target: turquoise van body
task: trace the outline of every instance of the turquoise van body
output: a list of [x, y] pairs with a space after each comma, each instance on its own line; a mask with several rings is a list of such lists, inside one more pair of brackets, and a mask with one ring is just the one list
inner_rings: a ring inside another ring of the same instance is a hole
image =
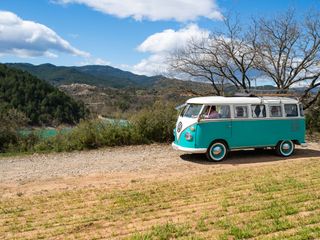
[[222, 140], [226, 141], [230, 149], [267, 147], [274, 147], [281, 140], [287, 139], [294, 140], [295, 143], [300, 145], [305, 143], [305, 119], [299, 119], [293, 120], [291, 119], [285, 119], [281, 120], [257, 120], [247, 121], [243, 120], [239, 121], [233, 120], [228, 121], [202, 122], [194, 124], [195, 131], [191, 131], [189, 127], [182, 132], [184, 136], [187, 132], [193, 136], [193, 140], [189, 141], [182, 137], [178, 140], [176, 136], [174, 143], [179, 146], [187, 148], [202, 149], [202, 152], [209, 147], [210, 144], [215, 140]]
[[[301, 104], [299, 104], [297, 100], [289, 98], [251, 98], [247, 97], [243, 98], [239, 97], [202, 97], [188, 100], [185, 109], [191, 104], [200, 104], [202, 107], [198, 114], [191, 117], [183, 115], [183, 110], [177, 122], [177, 126], [174, 130], [175, 139], [172, 145], [174, 149], [194, 153], [206, 153], [213, 142], [217, 141], [224, 142], [228, 150], [247, 148], [253, 148], [276, 147], [280, 141], [289, 140], [298, 145], [306, 145], [305, 140], [305, 120]], [[222, 105], [227, 106], [230, 110], [230, 115], [226, 118], [205, 119], [201, 114], [207, 106], [218, 106]], [[235, 111], [235, 107], [240, 105], [246, 107], [249, 115], [245, 118], [237, 118]], [[249, 110], [255, 106], [264, 106], [265, 115], [260, 118], [254, 118], [254, 112]], [[288, 106], [297, 110], [296, 116], [287, 116], [285, 107]], [[273, 106], [282, 111], [275, 118], [270, 111]]]

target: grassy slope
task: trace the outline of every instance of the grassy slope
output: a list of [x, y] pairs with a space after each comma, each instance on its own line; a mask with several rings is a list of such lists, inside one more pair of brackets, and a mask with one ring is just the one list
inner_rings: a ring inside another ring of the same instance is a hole
[[28, 196], [18, 196], [8, 199], [0, 197], [0, 236], [7, 238], [54, 238], [97, 239], [101, 238], [112, 239], [170, 239], [174, 238], [189, 239], [239, 239], [246, 238], [269, 239], [309, 239], [320, 238], [320, 166], [319, 159], [283, 161], [270, 165], [261, 165], [254, 167], [236, 167], [216, 172], [207, 172], [202, 175], [158, 182], [133, 182], [132, 186], [110, 191], [100, 187], [87, 188], [80, 190], [66, 190], [55, 193], [44, 192], [38, 195]]

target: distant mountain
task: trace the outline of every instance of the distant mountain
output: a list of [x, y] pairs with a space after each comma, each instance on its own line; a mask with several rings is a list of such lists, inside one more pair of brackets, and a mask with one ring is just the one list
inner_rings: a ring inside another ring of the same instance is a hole
[[[317, 87], [313, 89], [309, 92], [312, 94], [316, 94], [320, 91], [320, 87]], [[301, 93], [305, 91], [307, 89], [303, 87], [297, 87], [299, 88], [294, 88], [294, 90]]]
[[30, 120], [30, 125], [55, 125], [63, 123], [68, 124], [72, 124], [76, 123], [85, 116], [86, 111], [83, 103], [79, 103], [63, 92], [46, 82], [26, 72], [0, 64], [0, 111], [6, 113], [11, 109], [15, 109], [25, 114]]
[[116, 88], [135, 87], [147, 87], [152, 85], [162, 77], [160, 76], [149, 77], [147, 76], [134, 74], [130, 72], [121, 70], [110, 66], [93, 65], [81, 66], [78, 67], [76, 66], [67, 67], [63, 66], [57, 66], [50, 64], [33, 65], [26, 63], [8, 63], [7, 66], [26, 71], [33, 75], [37, 76], [39, 78], [47, 81], [52, 84], [56, 86], [75, 83], [86, 84], [102, 87], [112, 87]]
[[160, 100], [173, 102], [179, 104], [191, 97], [209, 95], [213, 93], [211, 85], [204, 83], [176, 80], [178, 79], [169, 79], [162, 76], [156, 76], [150, 77], [136, 74], [109, 66], [93, 65], [75, 67], [77, 66], [68, 67], [49, 64], [34, 65], [26, 63], [8, 63], [6, 66], [17, 69], [22, 70], [48, 82], [74, 98], [74, 99], [83, 101], [90, 110], [91, 113], [110, 117], [119, 115], [126, 117], [143, 108], [151, 105], [156, 101]]
[[88, 65], [86, 66], [78, 67], [74, 67], [74, 69], [78, 69], [77, 70], [90, 75], [100, 78], [105, 78], [121, 80], [126, 82], [130, 84], [135, 84], [141, 86], [145, 86], [154, 84], [157, 80], [158, 80], [163, 77], [161, 76], [156, 76], [150, 77], [143, 75], [138, 75], [128, 71], [124, 71], [110, 66], [92, 65]]

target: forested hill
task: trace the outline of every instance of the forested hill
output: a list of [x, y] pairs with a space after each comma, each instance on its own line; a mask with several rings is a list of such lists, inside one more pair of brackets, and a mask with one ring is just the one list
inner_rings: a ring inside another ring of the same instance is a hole
[[74, 83], [87, 84], [102, 87], [124, 88], [127, 87], [147, 87], [152, 85], [161, 78], [161, 76], [147, 77], [149, 76], [139, 75], [126, 71], [121, 70], [110, 66], [93, 65], [81, 66], [78, 67], [74, 66], [69, 67], [63, 66], [57, 66], [50, 64], [33, 65], [26, 63], [8, 63], [7, 66], [15, 68], [26, 71], [39, 78], [47, 81], [53, 85], [57, 86], [62, 85]]
[[55, 87], [52, 86], [48, 83], [26, 72], [19, 70], [10, 68], [3, 64], [0, 64], [0, 111], [7, 111], [10, 109], [15, 109], [25, 114], [29, 119], [31, 125], [37, 125], [41, 124], [50, 125], [54, 124], [55, 125], [63, 123], [68, 124], [72, 124], [76, 123], [85, 116], [85, 108], [83, 104], [77, 102], [67, 95]]

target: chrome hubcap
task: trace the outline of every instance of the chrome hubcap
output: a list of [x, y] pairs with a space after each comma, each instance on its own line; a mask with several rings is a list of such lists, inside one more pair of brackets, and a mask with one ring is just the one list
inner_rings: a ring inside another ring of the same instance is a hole
[[218, 146], [213, 149], [213, 153], [216, 155], [220, 154], [222, 151], [222, 149]]
[[283, 141], [280, 146], [280, 150], [279, 148], [281, 155], [285, 156], [289, 156], [293, 153], [294, 149], [294, 143], [292, 141], [286, 140], [287, 141]]
[[287, 143], [283, 144], [283, 148], [282, 146], [283, 150], [289, 150], [290, 149], [290, 145]]

